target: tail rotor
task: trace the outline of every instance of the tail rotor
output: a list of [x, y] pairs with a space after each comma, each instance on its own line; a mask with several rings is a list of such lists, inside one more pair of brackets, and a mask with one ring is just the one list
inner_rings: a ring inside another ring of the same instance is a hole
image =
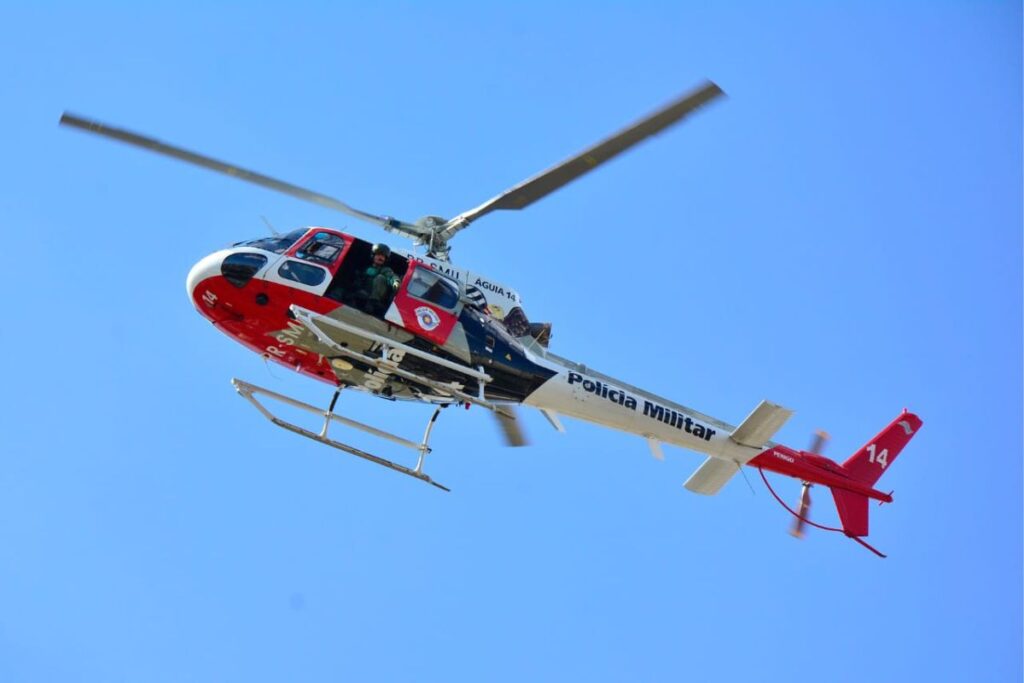
[[[805, 533], [805, 529], [811, 504], [810, 490], [812, 486], [811, 482], [804, 481], [801, 491], [798, 508], [798, 515], [796, 515], [791, 529], [790, 534], [796, 538], [803, 538]], [[826, 432], [819, 430], [815, 434], [808, 452], [817, 455], [821, 455], [829, 436]]]
[[804, 482], [802, 487], [798, 509], [798, 515], [794, 519], [790, 534], [794, 537], [802, 539], [804, 537], [806, 522], [811, 504], [810, 491], [812, 484]]

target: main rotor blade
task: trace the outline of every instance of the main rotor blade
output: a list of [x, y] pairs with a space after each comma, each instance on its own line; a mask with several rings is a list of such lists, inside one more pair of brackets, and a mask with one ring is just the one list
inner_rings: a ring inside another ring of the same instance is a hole
[[335, 198], [300, 187], [253, 171], [248, 170], [135, 133], [83, 118], [66, 112], [61, 115], [60, 124], [116, 140], [162, 154], [307, 201], [317, 204], [378, 225], [387, 231], [408, 236], [421, 237], [430, 233], [419, 227], [387, 216], [380, 216], [361, 211]]
[[523, 431], [518, 414], [511, 406], [504, 406], [492, 414], [497, 418], [507, 446], [516, 447], [527, 446], [528, 442]]
[[442, 238], [447, 239], [476, 219], [495, 210], [518, 210], [527, 206], [560, 188], [647, 138], [664, 130], [690, 113], [724, 93], [715, 83], [709, 81], [621, 131], [555, 166], [545, 170], [475, 208], [465, 212], [450, 220], [441, 234]]

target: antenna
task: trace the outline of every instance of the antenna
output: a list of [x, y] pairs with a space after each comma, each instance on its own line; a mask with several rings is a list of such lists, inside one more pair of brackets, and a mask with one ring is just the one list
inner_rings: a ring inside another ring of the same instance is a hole
[[743, 469], [742, 465], [736, 461], [737, 469], [743, 477], [745, 481], [750, 489], [752, 495], [756, 497], [756, 492], [750, 481], [747, 476]]
[[271, 223], [265, 216], [261, 215], [260, 217], [271, 233], [274, 237], [278, 237], [281, 233], [278, 232]]

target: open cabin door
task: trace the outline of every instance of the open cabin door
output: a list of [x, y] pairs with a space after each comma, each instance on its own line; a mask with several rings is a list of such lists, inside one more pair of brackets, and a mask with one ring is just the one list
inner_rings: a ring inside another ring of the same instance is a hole
[[440, 346], [445, 343], [456, 324], [461, 305], [459, 284], [420, 262], [412, 262], [384, 319]]

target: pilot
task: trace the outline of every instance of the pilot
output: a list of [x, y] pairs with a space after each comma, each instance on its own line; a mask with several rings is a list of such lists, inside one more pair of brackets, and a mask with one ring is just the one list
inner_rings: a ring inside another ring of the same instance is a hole
[[391, 252], [388, 246], [379, 242], [372, 247], [372, 261], [363, 274], [363, 283], [362, 288], [366, 294], [366, 312], [375, 315], [380, 315], [385, 312], [400, 284], [401, 280], [387, 264]]

